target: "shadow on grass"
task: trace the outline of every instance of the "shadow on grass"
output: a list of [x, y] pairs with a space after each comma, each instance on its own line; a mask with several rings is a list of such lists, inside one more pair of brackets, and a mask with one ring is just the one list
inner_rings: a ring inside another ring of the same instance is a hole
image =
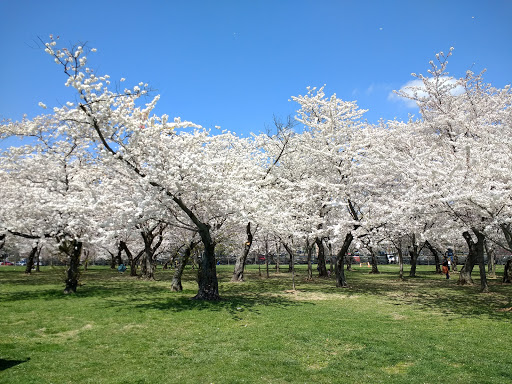
[[24, 360], [16, 360], [0, 359], [0, 371], [6, 370], [15, 366], [29, 361], [31, 359], [29, 358], [28, 358]]
[[[79, 300], [92, 298], [102, 299], [102, 305], [143, 311], [148, 309], [179, 312], [192, 310], [207, 311], [228, 311], [234, 318], [242, 311], [258, 312], [258, 307], [263, 305], [284, 308], [292, 306], [315, 305], [311, 301], [305, 300], [297, 301], [286, 293], [292, 286], [290, 273], [271, 274], [268, 278], [250, 270], [246, 274], [246, 283], [230, 283], [231, 269], [226, 268], [219, 270], [219, 289], [222, 301], [214, 302], [190, 300], [196, 293], [195, 289], [190, 288], [195, 280], [195, 271], [187, 270], [184, 278], [185, 292], [170, 292], [169, 281], [173, 271], [160, 271], [156, 281], [146, 281], [117, 273], [109, 269], [92, 269], [82, 273], [82, 284], [75, 295], [63, 295], [63, 269], [54, 268], [27, 277], [21, 271], [12, 271], [0, 273], [0, 281], [4, 288], [0, 299], [3, 303], [27, 300]], [[493, 319], [510, 320], [512, 312], [505, 310], [511, 307], [512, 285], [501, 284], [499, 275], [497, 280], [489, 280], [491, 294], [479, 294], [479, 280], [475, 279], [475, 286], [456, 286], [458, 275], [454, 273], [448, 281], [431, 270], [418, 271], [418, 278], [406, 278], [399, 281], [397, 269], [383, 268], [380, 274], [370, 275], [367, 269], [358, 268], [346, 273], [349, 288], [344, 289], [336, 288], [334, 278], [319, 278], [315, 276], [312, 281], [306, 280], [304, 271], [298, 272], [295, 280], [300, 292], [320, 293], [329, 299], [335, 300], [341, 296], [373, 296], [395, 305], [428, 310], [448, 315], [475, 316], [487, 316]]]
[[450, 280], [431, 272], [419, 273], [417, 277], [405, 277], [402, 281], [398, 279], [396, 274], [386, 272], [373, 276], [353, 279], [349, 294], [372, 295], [384, 298], [395, 305], [417, 307], [431, 311], [448, 315], [456, 314], [466, 317], [476, 317], [487, 316], [492, 319], [505, 320], [510, 320], [510, 312], [505, 309], [511, 306], [512, 286], [503, 284], [498, 280], [488, 280], [490, 293], [480, 293], [480, 283], [479, 279], [474, 279], [475, 285], [457, 286], [458, 274], [453, 274]]

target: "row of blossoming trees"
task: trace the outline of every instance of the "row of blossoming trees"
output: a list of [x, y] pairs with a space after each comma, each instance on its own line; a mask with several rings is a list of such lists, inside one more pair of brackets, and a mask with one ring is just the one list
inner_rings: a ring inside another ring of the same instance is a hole
[[[87, 66], [86, 51], [82, 45], [63, 50], [53, 38], [45, 46], [45, 50], [64, 71], [67, 86], [76, 90], [76, 100], [35, 118], [1, 124], [2, 138], [14, 135], [32, 138], [28, 144], [5, 149], [0, 156], [1, 183], [0, 234], [4, 242], [24, 239], [34, 256], [43, 244], [54, 245], [69, 256], [66, 292], [76, 291], [80, 258], [84, 249], [98, 248], [118, 259], [124, 251], [134, 273], [139, 263], [143, 276], [153, 278], [157, 252], [177, 253], [189, 257], [194, 247], [200, 247], [197, 299], [215, 300], [219, 298], [215, 257], [216, 247], [221, 246], [238, 253], [233, 280], [242, 280], [245, 261], [254, 240], [268, 246], [269, 239], [279, 243], [292, 257], [298, 247], [317, 250], [320, 275], [326, 275], [325, 258], [327, 247], [336, 253], [336, 286], [345, 288], [344, 261], [350, 245], [364, 246], [373, 256], [378, 246], [395, 246], [400, 256], [404, 247], [410, 247], [412, 277], [419, 244], [427, 244], [435, 254], [448, 245], [466, 242], [469, 256], [460, 274], [460, 283], [470, 283], [473, 267], [479, 265], [482, 291], [488, 290], [484, 261], [484, 248], [498, 245], [512, 250], [511, 206], [512, 96], [509, 86], [497, 90], [469, 71], [459, 80], [449, 77], [445, 66], [451, 53], [437, 55], [427, 76], [417, 75], [423, 85], [401, 95], [417, 101], [422, 118], [406, 122], [392, 121], [368, 125], [356, 103], [325, 95], [323, 89], [309, 88], [304, 96], [292, 97], [299, 107], [296, 118], [300, 126], [280, 124], [276, 133], [242, 138], [229, 132], [214, 135], [194, 123], [152, 114], [159, 96], [149, 100], [147, 83], [124, 89], [112, 85], [109, 76], [98, 76]], [[180, 290], [179, 276], [172, 286]]]

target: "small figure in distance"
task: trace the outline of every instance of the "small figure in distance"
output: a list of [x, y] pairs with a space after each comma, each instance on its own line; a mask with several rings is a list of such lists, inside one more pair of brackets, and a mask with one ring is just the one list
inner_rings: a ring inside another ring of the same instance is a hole
[[442, 266], [442, 270], [445, 275], [446, 275], [446, 279], [448, 279], [450, 278], [449, 271], [449, 264], [448, 260], [446, 256], [444, 256]]

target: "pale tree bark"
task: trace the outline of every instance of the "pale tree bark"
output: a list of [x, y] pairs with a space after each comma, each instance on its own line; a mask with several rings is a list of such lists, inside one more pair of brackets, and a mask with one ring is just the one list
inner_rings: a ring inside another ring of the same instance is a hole
[[489, 277], [495, 279], [496, 277], [495, 253], [495, 250], [494, 245], [489, 242], [489, 241], [485, 240], [484, 242], [485, 250], [488, 259], [487, 262], [487, 270]]

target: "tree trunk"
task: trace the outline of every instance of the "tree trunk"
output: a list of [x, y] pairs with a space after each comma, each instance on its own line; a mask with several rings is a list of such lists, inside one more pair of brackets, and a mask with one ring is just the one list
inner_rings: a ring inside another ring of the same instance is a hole
[[452, 270], [455, 272], [459, 271], [458, 270], [457, 266], [459, 261], [458, 258], [457, 254], [456, 254], [454, 250], [453, 257]]
[[40, 272], [40, 255], [43, 247], [42, 246], [38, 248], [37, 254], [35, 258], [36, 262], [36, 267], [35, 271], [38, 272]]
[[347, 264], [346, 269], [348, 271], [352, 271], [353, 256], [351, 254], [350, 257], [347, 253], [346, 260]]
[[307, 280], [311, 280], [313, 279], [312, 264], [312, 259], [313, 245], [310, 244], [308, 239], [306, 239], [307, 262], [308, 267], [307, 272]]
[[197, 295], [193, 297], [193, 299], [215, 301], [220, 299], [218, 288], [218, 283], [216, 271], [215, 250], [215, 244], [211, 237], [209, 225], [200, 222], [196, 223], [199, 229], [199, 234], [204, 247], [203, 253], [199, 261], [198, 276], [198, 291]]
[[155, 271], [156, 267], [154, 259], [154, 252], [157, 250], [152, 247], [153, 242], [155, 237], [151, 231], [142, 231], [141, 233], [144, 243], [144, 256], [141, 269], [142, 273], [142, 277], [148, 280], [155, 280]]
[[277, 243], [276, 245], [276, 260], [275, 258], [276, 266], [276, 272], [279, 273], [280, 273], [280, 268], [279, 264], [280, 260], [280, 247]]
[[512, 259], [508, 259], [505, 265], [504, 271], [503, 282], [508, 284], [512, 283]]
[[330, 241], [328, 245], [329, 250], [330, 262], [330, 270], [329, 270], [331, 275], [332, 275], [334, 271], [333, 266], [333, 256], [332, 245]]
[[75, 293], [78, 285], [79, 277], [79, 267], [80, 259], [82, 248], [82, 242], [73, 239], [72, 243], [72, 248], [69, 253], [69, 265], [66, 273], [65, 288], [64, 293], [67, 294], [71, 293]]
[[375, 253], [372, 247], [370, 246], [367, 247], [370, 252], [371, 256], [371, 264], [372, 268], [370, 274], [378, 274], [380, 273], [378, 269], [378, 261]]
[[463, 234], [464, 239], [465, 239], [468, 246], [468, 255], [464, 265], [461, 269], [459, 275], [458, 285], [473, 285], [474, 283], [471, 276], [474, 266], [476, 262], [476, 245], [473, 241], [469, 232], [465, 231]]
[[345, 276], [344, 271], [344, 259], [347, 252], [353, 239], [353, 235], [350, 233], [348, 233], [345, 238], [343, 244], [336, 257], [336, 264], [335, 268], [336, 280], [336, 286], [340, 288], [347, 288], [348, 286]]
[[488, 273], [489, 277], [495, 279], [496, 277], [495, 255], [495, 250], [493, 245], [489, 243], [490, 242], [486, 240], [484, 243], [485, 249], [487, 255], [488, 261], [487, 266], [488, 264]]
[[399, 267], [399, 276], [400, 280], [403, 280], [404, 278], [404, 269], [403, 254], [401, 246], [401, 242], [400, 242], [398, 247], [397, 248], [398, 257]]
[[121, 256], [122, 252], [122, 248], [119, 243], [117, 246], [117, 254], [114, 254], [109, 252], [111, 255], [111, 269], [115, 269], [117, 264], [117, 266], [123, 264], [122, 258]]
[[124, 241], [120, 241], [120, 248], [124, 250], [126, 255], [127, 255], [129, 266], [130, 264], [130, 276], [134, 276], [133, 277], [137, 276], [137, 266], [138, 262], [144, 251], [140, 251], [138, 255], [134, 257]]
[[182, 276], [186, 266], [188, 262], [193, 249], [198, 244], [192, 240], [185, 250], [183, 257], [182, 257], [178, 266], [175, 271], [171, 284], [171, 291], [183, 291], [182, 282]]
[[38, 245], [35, 245], [37, 246], [33, 247], [27, 259], [26, 269], [25, 270], [25, 274], [31, 274], [31, 271], [34, 266], [34, 262], [38, 249]]
[[481, 287], [480, 292], [485, 293], [489, 292], [489, 289], [487, 281], [486, 274], [484, 256], [484, 251], [485, 235], [477, 229], [473, 228], [472, 231], [476, 235], [477, 239], [476, 247], [477, 255], [477, 260], [479, 267]]
[[440, 263], [440, 260], [438, 251], [433, 247], [429, 241], [425, 241], [425, 244], [427, 247], [431, 252], [434, 257], [435, 261], [436, 269], [436, 273], [438, 274], [442, 274]]
[[251, 223], [249, 222], [246, 227], [247, 240], [246, 240], [243, 253], [237, 256], [235, 265], [233, 275], [230, 282], [244, 282], [244, 272], [246, 261], [252, 245], [253, 239], [253, 235], [251, 232]]
[[265, 255], [266, 273], [267, 278], [269, 278], [269, 253], [268, 244], [268, 240], [266, 240], [265, 243], [265, 250], [266, 254]]
[[416, 277], [416, 272], [418, 253], [418, 247], [416, 243], [416, 237], [414, 233], [412, 236], [412, 246], [408, 247], [409, 251], [409, 254], [411, 258], [411, 266], [410, 270], [409, 277]]
[[324, 244], [322, 239], [317, 237], [315, 240], [315, 242], [317, 246], [317, 258], [319, 277], [327, 277], [328, 275], [326, 267], [325, 254], [325, 249]]

